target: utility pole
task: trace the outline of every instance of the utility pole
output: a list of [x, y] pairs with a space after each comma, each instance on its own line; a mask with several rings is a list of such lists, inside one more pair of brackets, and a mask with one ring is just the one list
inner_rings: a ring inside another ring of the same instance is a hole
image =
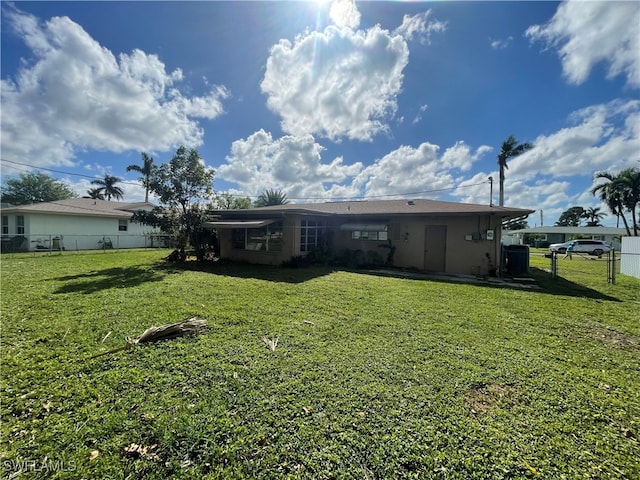
[[491, 208], [493, 205], [493, 177], [489, 175], [488, 180], [490, 184], [490, 200], [489, 204]]
[[543, 219], [543, 211], [541, 208], [540, 213], [541, 226], [544, 226]]

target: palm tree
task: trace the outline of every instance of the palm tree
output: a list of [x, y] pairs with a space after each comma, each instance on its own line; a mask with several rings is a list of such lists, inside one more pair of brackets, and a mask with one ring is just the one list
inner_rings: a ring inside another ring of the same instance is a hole
[[288, 200], [286, 194], [279, 190], [268, 189], [262, 192], [254, 203], [254, 207], [260, 207], [276, 205], [283, 205], [288, 203]]
[[142, 175], [142, 182], [145, 189], [145, 202], [148, 202], [148, 198], [150, 187], [150, 177], [155, 167], [153, 158], [149, 156], [145, 151], [141, 153], [143, 162], [142, 166], [133, 164], [126, 167], [126, 172], [132, 171], [136, 171]]
[[583, 216], [587, 221], [587, 226], [592, 227], [601, 226], [600, 220], [607, 214], [600, 211], [600, 207], [589, 207], [584, 212]]
[[504, 206], [504, 177], [505, 179], [504, 171], [508, 169], [507, 160], [520, 155], [534, 146], [529, 143], [524, 143], [518, 144], [518, 140], [511, 134], [502, 144], [501, 150], [497, 157], [500, 170], [499, 171], [499, 205]]
[[639, 219], [637, 218], [636, 211], [640, 205], [640, 168], [635, 168], [631, 167], [624, 170], [619, 173], [615, 180], [615, 182], [622, 193], [622, 203], [624, 206], [631, 214], [634, 236], [640, 236], [640, 232]]
[[97, 199], [104, 200], [104, 196], [99, 188], [88, 189], [87, 192], [88, 196], [84, 198]]
[[123, 190], [115, 185], [116, 183], [122, 181], [118, 178], [107, 174], [103, 179], [93, 180], [90, 184], [99, 185], [99, 188], [95, 189], [105, 196], [106, 200], [110, 201], [113, 196], [117, 200], [123, 198]]
[[618, 219], [618, 223], [621, 217], [628, 235], [631, 236], [631, 232], [624, 213], [623, 194], [623, 187], [616, 176], [608, 172], [597, 172], [594, 176], [594, 181], [601, 180], [605, 180], [604, 182], [594, 186], [591, 190], [592, 195], [597, 196], [605, 203], [614, 216], [615, 214]]

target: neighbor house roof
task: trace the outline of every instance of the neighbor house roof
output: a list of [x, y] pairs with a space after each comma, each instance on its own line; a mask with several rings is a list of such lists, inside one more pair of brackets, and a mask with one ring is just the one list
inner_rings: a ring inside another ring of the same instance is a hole
[[421, 199], [412, 200], [376, 200], [297, 204], [288, 204], [248, 209], [228, 210], [220, 210], [213, 212], [223, 216], [254, 216], [289, 213], [313, 215], [331, 215], [342, 216], [367, 215], [447, 215], [494, 214], [503, 217], [518, 217], [534, 213], [534, 210], [464, 203], [460, 203]]
[[143, 209], [153, 207], [153, 204], [142, 202], [129, 203], [85, 198], [74, 198], [72, 199], [61, 200], [50, 202], [46, 202], [28, 205], [14, 206], [2, 209], [2, 213], [13, 213], [17, 214], [36, 213], [41, 213], [61, 215], [96, 216], [126, 218], [130, 218], [134, 211]]
[[620, 228], [598, 226], [600, 227], [594, 227], [554, 226], [541, 226], [531, 228], [507, 231], [503, 233], [512, 234], [554, 234], [552, 233], [563, 234], [606, 235], [627, 235], [626, 229]]

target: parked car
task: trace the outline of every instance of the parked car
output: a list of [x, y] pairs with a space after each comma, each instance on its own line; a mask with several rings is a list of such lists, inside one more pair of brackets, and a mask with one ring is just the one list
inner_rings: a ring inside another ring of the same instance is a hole
[[586, 253], [590, 255], [599, 256], [610, 251], [612, 247], [607, 242], [596, 240], [581, 239], [562, 243], [552, 244], [549, 247], [550, 251], [562, 254], [566, 253], [568, 246], [573, 245], [572, 253]]

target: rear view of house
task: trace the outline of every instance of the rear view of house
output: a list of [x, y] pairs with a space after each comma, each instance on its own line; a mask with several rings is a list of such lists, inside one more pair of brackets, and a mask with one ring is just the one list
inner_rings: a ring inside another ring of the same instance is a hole
[[218, 232], [221, 258], [260, 264], [278, 265], [298, 256], [303, 256], [320, 247], [330, 249], [335, 253], [348, 250], [386, 259], [393, 248], [393, 266], [445, 273], [486, 275], [492, 273], [500, 263], [501, 247], [501, 224], [508, 219], [526, 218], [533, 210], [417, 199], [412, 200], [360, 201], [334, 202], [315, 204], [290, 204], [242, 210], [220, 210], [213, 212], [216, 219], [204, 225]]

